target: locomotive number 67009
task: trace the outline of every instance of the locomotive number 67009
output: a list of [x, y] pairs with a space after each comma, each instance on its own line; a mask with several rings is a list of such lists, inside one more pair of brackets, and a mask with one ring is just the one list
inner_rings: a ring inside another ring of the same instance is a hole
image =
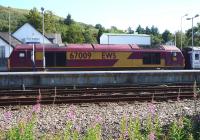
[[69, 56], [71, 60], [72, 59], [91, 59], [92, 54], [90, 53], [92, 52], [70, 52]]

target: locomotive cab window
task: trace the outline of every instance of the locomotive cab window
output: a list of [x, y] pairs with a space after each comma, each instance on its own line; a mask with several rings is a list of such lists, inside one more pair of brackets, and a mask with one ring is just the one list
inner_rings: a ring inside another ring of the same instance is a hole
[[24, 58], [25, 56], [25, 52], [19, 52], [19, 58]]
[[195, 60], [199, 60], [199, 54], [195, 54]]
[[144, 53], [143, 56], [143, 64], [160, 64], [161, 62], [160, 58], [161, 59], [160, 53]]

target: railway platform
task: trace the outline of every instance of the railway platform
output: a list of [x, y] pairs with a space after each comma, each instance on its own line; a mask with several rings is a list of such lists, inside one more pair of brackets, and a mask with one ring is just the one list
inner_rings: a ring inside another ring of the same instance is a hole
[[16, 88], [27, 87], [35, 87], [39, 86], [44, 87], [92, 87], [115, 86], [120, 86], [143, 85], [152, 85], [175, 84], [192, 84], [195, 80], [198, 84], [200, 81], [200, 70], [138, 70], [136, 71], [74, 71], [60, 72], [62, 71], [49, 72], [43, 71], [45, 72], [0, 72], [0, 89]]

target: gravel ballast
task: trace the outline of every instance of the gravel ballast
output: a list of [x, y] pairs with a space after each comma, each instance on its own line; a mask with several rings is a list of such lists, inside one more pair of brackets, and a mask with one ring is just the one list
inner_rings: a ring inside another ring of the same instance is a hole
[[[40, 136], [46, 133], [50, 133], [50, 134], [59, 132], [65, 129], [67, 120], [71, 117], [73, 117], [75, 127], [81, 131], [79, 132], [85, 132], [86, 129], [93, 126], [95, 122], [100, 122], [102, 125], [102, 134], [105, 139], [111, 137], [115, 138], [119, 136], [120, 124], [122, 117], [127, 117], [125, 118], [133, 117], [131, 118], [138, 116], [141, 120], [146, 118], [151, 110], [152, 104], [144, 102], [145, 103], [134, 102], [130, 103], [124, 102], [117, 103], [102, 103], [94, 104], [96, 103], [87, 104], [89, 103], [70, 105], [69, 104], [63, 105], [41, 105], [40, 109], [36, 110], [31, 106], [0, 107], [0, 127], [2, 130], [6, 130], [13, 126], [17, 123], [21, 121], [25, 120], [30, 117], [33, 111], [38, 111], [37, 116], [37, 131]], [[195, 114], [200, 112], [200, 100], [196, 100], [196, 104], [194, 100], [183, 100], [175, 102], [165, 102], [153, 103], [153, 108], [155, 112], [158, 116], [161, 124], [163, 125], [168, 124], [174, 120], [179, 116], [183, 115], [187, 115], [191, 116]], [[69, 112], [73, 112], [72, 113], [69, 117]]]

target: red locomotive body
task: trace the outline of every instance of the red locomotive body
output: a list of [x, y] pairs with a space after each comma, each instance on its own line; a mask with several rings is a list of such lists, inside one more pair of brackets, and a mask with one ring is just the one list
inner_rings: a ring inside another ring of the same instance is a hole
[[[39, 70], [43, 70], [44, 66], [48, 70], [67, 70], [71, 69], [76, 70], [111, 70], [122, 69], [126, 70], [131, 69], [184, 69], [184, 58], [180, 50], [174, 46], [160, 46], [152, 48], [149, 48], [136, 45], [110, 45], [88, 44], [71, 44], [61, 47], [49, 45], [44, 45], [44, 52], [42, 45], [36, 44], [38, 45], [18, 45], [13, 51], [9, 59], [9, 67], [11, 71]], [[43, 65], [44, 61], [43, 57], [43, 53], [45, 53], [45, 64]]]

